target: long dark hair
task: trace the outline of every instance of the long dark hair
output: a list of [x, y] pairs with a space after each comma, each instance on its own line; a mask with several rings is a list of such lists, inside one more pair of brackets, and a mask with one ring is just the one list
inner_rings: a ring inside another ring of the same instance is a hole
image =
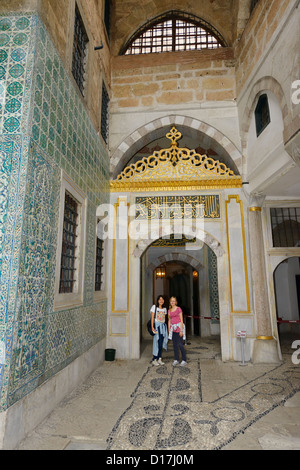
[[160, 298], [163, 298], [164, 302], [164, 304], [162, 306], [163, 309], [165, 306], [165, 300], [163, 295], [158, 295], [157, 298], [156, 303], [156, 307], [159, 307], [159, 302], [158, 302]]

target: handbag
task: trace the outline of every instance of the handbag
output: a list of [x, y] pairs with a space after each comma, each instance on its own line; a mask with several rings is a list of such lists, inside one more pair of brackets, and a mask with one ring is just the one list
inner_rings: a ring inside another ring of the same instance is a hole
[[[150, 335], [153, 336], [154, 336], [155, 332], [154, 334], [151, 327], [151, 318], [147, 323], [147, 329]], [[154, 320], [155, 322], [156, 312], [156, 306], [155, 309]]]

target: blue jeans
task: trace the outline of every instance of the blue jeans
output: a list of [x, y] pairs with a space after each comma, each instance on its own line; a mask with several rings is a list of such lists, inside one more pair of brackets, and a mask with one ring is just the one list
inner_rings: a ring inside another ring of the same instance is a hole
[[160, 326], [157, 327], [158, 340], [158, 355], [156, 356], [153, 355], [153, 360], [156, 359], [158, 359], [162, 357], [162, 349], [163, 345], [164, 337], [160, 330]]
[[183, 362], [184, 361], [186, 361], [186, 355], [182, 337], [180, 337], [180, 333], [177, 333], [173, 331], [172, 335], [173, 345], [174, 354], [175, 360], [179, 361], [179, 349], [180, 349]]

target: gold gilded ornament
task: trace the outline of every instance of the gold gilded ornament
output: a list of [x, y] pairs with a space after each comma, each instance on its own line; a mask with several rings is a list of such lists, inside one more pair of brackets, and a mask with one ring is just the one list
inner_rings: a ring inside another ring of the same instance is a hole
[[200, 154], [193, 150], [178, 147], [178, 141], [183, 135], [173, 126], [166, 136], [171, 142], [171, 147], [167, 149], [162, 149], [158, 151], [154, 151], [153, 155], [143, 158], [137, 162], [126, 167], [118, 176], [116, 180], [111, 181], [110, 186], [112, 191], [141, 191], [177, 189], [204, 189], [226, 187], [242, 187], [242, 182], [240, 176], [234, 174], [232, 170], [218, 160]]

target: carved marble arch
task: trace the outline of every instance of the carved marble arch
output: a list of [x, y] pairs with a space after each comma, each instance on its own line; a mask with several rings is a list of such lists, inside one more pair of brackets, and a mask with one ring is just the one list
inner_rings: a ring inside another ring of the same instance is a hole
[[143, 148], [158, 139], [164, 138], [169, 131], [174, 126], [186, 137], [201, 144], [205, 142], [207, 148], [213, 149], [219, 161], [223, 163], [237, 174], [242, 174], [242, 154], [235, 144], [222, 133], [214, 127], [203, 121], [185, 116], [181, 115], [168, 115], [149, 122], [138, 128], [124, 139], [113, 152], [110, 163], [111, 175], [112, 179], [116, 179], [119, 174], [124, 170], [134, 156]]
[[161, 256], [152, 261], [147, 267], [146, 269], [150, 272], [152, 272], [163, 263], [167, 263], [171, 261], [178, 261], [183, 262], [189, 265], [194, 269], [198, 271], [203, 268], [203, 266], [199, 261], [199, 260], [187, 254], [183, 253], [179, 254], [175, 252], [174, 253], [172, 252]]
[[241, 187], [242, 184], [241, 177], [223, 163], [193, 150], [179, 146], [178, 142], [182, 135], [174, 125], [166, 135], [171, 142], [170, 147], [156, 151], [153, 154], [127, 166], [124, 170], [120, 172], [116, 179], [110, 182], [111, 191], [151, 191], [177, 189], [189, 190], [196, 189], [226, 188]]
[[[222, 258], [225, 252], [220, 242], [213, 236], [209, 233], [205, 231], [200, 231], [199, 229], [197, 236], [198, 241], [205, 244], [213, 251], [217, 258]], [[134, 257], [140, 258], [143, 254], [153, 243], [153, 238], [142, 238], [136, 242], [136, 246], [133, 252]], [[195, 235], [187, 229], [186, 236]], [[165, 236], [167, 234], [160, 232], [159, 237]], [[173, 233], [171, 229], [170, 235]], [[193, 264], [190, 261], [189, 264]]]

